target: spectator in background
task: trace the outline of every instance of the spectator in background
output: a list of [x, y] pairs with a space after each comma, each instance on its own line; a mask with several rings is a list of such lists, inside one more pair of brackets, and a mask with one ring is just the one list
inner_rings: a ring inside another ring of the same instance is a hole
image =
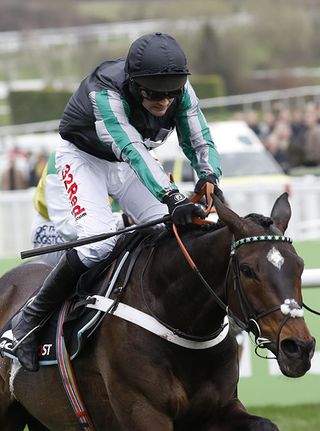
[[245, 116], [243, 112], [241, 111], [237, 111], [235, 112], [234, 112], [232, 116], [232, 120], [237, 121], [245, 121]]
[[28, 183], [29, 187], [36, 187], [39, 181], [44, 170], [48, 160], [48, 156], [47, 153], [43, 152], [39, 154], [36, 154], [28, 153], [29, 171], [29, 179]]
[[292, 139], [292, 140], [300, 136], [302, 132], [303, 133], [305, 129], [304, 118], [304, 114], [302, 110], [298, 109], [294, 109], [292, 112], [291, 119]]
[[291, 136], [291, 127], [287, 122], [282, 120], [276, 123], [273, 130], [270, 134], [265, 140], [265, 146], [271, 153], [275, 159], [282, 167], [285, 172], [287, 172], [289, 168], [288, 153], [287, 153], [290, 142]]
[[18, 165], [15, 153], [13, 152], [9, 154], [9, 161], [7, 169], [3, 172], [1, 180], [1, 190], [17, 190], [26, 189], [28, 186], [28, 180], [23, 171]]
[[260, 125], [260, 137], [263, 142], [269, 136], [273, 130], [275, 125], [275, 117], [273, 113], [271, 112], [267, 112], [263, 114], [263, 118], [262, 121]]
[[292, 130], [291, 139], [287, 150], [288, 160], [290, 168], [293, 168], [298, 166], [302, 166], [304, 163], [304, 137], [306, 129], [306, 125], [304, 119], [304, 113], [300, 110], [295, 109], [292, 114], [291, 129]]
[[305, 124], [306, 128], [304, 134], [304, 143], [303, 147], [304, 151], [304, 166], [316, 166], [320, 165], [320, 127], [316, 110], [311, 110], [306, 113], [305, 118]]
[[261, 128], [259, 122], [258, 115], [256, 111], [251, 111], [247, 113], [247, 120], [246, 120], [248, 125], [258, 136], [259, 138], [261, 135]]

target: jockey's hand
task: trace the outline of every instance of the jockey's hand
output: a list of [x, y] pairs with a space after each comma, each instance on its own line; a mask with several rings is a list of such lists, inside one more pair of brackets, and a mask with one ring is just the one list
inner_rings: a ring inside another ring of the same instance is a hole
[[204, 185], [204, 184], [208, 182], [214, 185], [214, 195], [216, 195], [224, 204], [225, 200], [222, 190], [219, 188], [218, 183], [218, 177], [214, 174], [207, 174], [209, 175], [200, 178], [196, 184], [194, 189], [195, 193], [199, 193]]
[[187, 225], [193, 223], [192, 219], [195, 217], [205, 218], [206, 216], [203, 210], [198, 206], [193, 203], [186, 197], [177, 190], [172, 190], [166, 194], [163, 198], [162, 202], [168, 206], [169, 214], [171, 215], [172, 223], [176, 225]]

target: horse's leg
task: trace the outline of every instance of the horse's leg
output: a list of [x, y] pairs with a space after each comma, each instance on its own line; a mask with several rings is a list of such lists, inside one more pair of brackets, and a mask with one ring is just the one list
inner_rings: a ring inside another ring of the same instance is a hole
[[170, 417], [156, 409], [142, 394], [133, 392], [123, 385], [122, 390], [123, 392], [121, 396], [117, 395], [117, 400], [113, 402], [113, 408], [121, 425], [124, 430], [137, 431], [144, 431], [148, 430], [157, 431], [174, 431], [173, 423]]
[[109, 380], [108, 384], [111, 394], [110, 399], [112, 407], [123, 430], [138, 431], [144, 431], [148, 430], [157, 431], [174, 431], [172, 419], [162, 411], [160, 411], [139, 391], [129, 386], [120, 378], [115, 378], [114, 382], [115, 386]]
[[24, 431], [27, 425], [29, 431], [49, 431], [47, 428], [31, 416], [24, 408], [20, 403], [15, 402], [10, 405], [5, 415], [0, 418], [0, 427], [1, 431]]
[[22, 409], [22, 406], [15, 401], [10, 391], [9, 383], [11, 366], [11, 361], [7, 358], [2, 357], [0, 360], [0, 429], [3, 431], [23, 431], [26, 423]]
[[31, 427], [29, 431], [44, 431], [48, 429], [56, 431], [64, 430], [73, 431], [79, 431], [80, 427], [79, 423], [73, 411], [65, 392], [56, 367], [40, 367], [39, 371], [35, 373], [22, 370], [18, 370], [13, 383], [15, 396], [24, 407], [31, 415], [26, 423]]
[[272, 422], [269, 419], [252, 415], [248, 413], [240, 401], [236, 397], [226, 406], [219, 412], [219, 420], [215, 419], [213, 424], [210, 423], [205, 429], [205, 431], [279, 431], [278, 427]]
[[[0, 396], [1, 410], [0, 423], [0, 427], [1, 431], [23, 431], [27, 424], [27, 420], [28, 414], [21, 405], [17, 402], [12, 402], [8, 407], [6, 402], [3, 403], [4, 400]], [[43, 428], [38, 428], [38, 430], [30, 428], [29, 431], [48, 431]]]
[[28, 430], [31, 431], [49, 431], [49, 429], [43, 425], [37, 420], [31, 416], [29, 415], [28, 419], [27, 417], [27, 422]]

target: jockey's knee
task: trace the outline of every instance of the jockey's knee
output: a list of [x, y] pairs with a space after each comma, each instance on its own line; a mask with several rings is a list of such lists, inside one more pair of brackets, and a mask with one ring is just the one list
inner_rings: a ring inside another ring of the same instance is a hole
[[95, 243], [88, 244], [77, 248], [77, 251], [79, 258], [84, 265], [90, 268], [94, 266], [101, 261], [109, 256], [113, 249], [117, 240], [116, 236], [106, 240]]

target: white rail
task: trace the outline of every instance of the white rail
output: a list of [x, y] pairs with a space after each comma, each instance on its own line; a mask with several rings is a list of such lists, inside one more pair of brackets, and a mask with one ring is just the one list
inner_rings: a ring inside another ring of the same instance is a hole
[[237, 95], [204, 99], [200, 99], [200, 105], [202, 109], [210, 108], [240, 106], [246, 111], [253, 109], [253, 104], [260, 104], [262, 111], [271, 111], [272, 107], [271, 102], [280, 100], [283, 102], [288, 104], [290, 100], [295, 100], [296, 104], [302, 108], [305, 103], [305, 99], [311, 97], [317, 102], [320, 100], [320, 86], [314, 85], [316, 86], [306, 86], [286, 89], [265, 91], [260, 92]]
[[[320, 102], [320, 85], [306, 86], [280, 90], [275, 90], [250, 93], [239, 95], [234, 95], [204, 99], [200, 99], [200, 105], [202, 109], [238, 106], [246, 112], [252, 109], [254, 104], [258, 104], [263, 112], [271, 112], [272, 108], [272, 102], [280, 100], [286, 104], [294, 101], [296, 105], [303, 109], [307, 100], [311, 99], [316, 102]], [[56, 131], [59, 119], [50, 121], [26, 124], [7, 126], [0, 127], [0, 137], [4, 137], [9, 135], [13, 135], [38, 132]], [[46, 82], [39, 80], [30, 80], [28, 81], [20, 81], [8, 82], [0, 81], [0, 99], [6, 98], [10, 89], [15, 88], [27, 89], [42, 88], [46, 86]], [[73, 83], [64, 84], [61, 82], [50, 83], [57, 88], [70, 88], [70, 92], [74, 90], [77, 84]]]
[[302, 275], [302, 283], [303, 287], [320, 287], [320, 268], [314, 269], [305, 269]]
[[[18, 256], [22, 250], [31, 248], [31, 227], [34, 215], [33, 200], [34, 189], [30, 189], [19, 191], [0, 191], [0, 258], [14, 256]], [[320, 239], [320, 223], [310, 223], [308, 231], [306, 227], [309, 220], [320, 220], [320, 181], [317, 181], [312, 187], [309, 183], [303, 184], [304, 183], [293, 184], [290, 201], [292, 209], [292, 215], [287, 233], [290, 236], [295, 240]], [[250, 188], [246, 186], [245, 190], [238, 188], [224, 187], [224, 192], [228, 201], [232, 203], [232, 208], [242, 216], [252, 212], [259, 212], [268, 215], [276, 198], [282, 192], [270, 185], [264, 185], [262, 190], [262, 185], [257, 185]]]

